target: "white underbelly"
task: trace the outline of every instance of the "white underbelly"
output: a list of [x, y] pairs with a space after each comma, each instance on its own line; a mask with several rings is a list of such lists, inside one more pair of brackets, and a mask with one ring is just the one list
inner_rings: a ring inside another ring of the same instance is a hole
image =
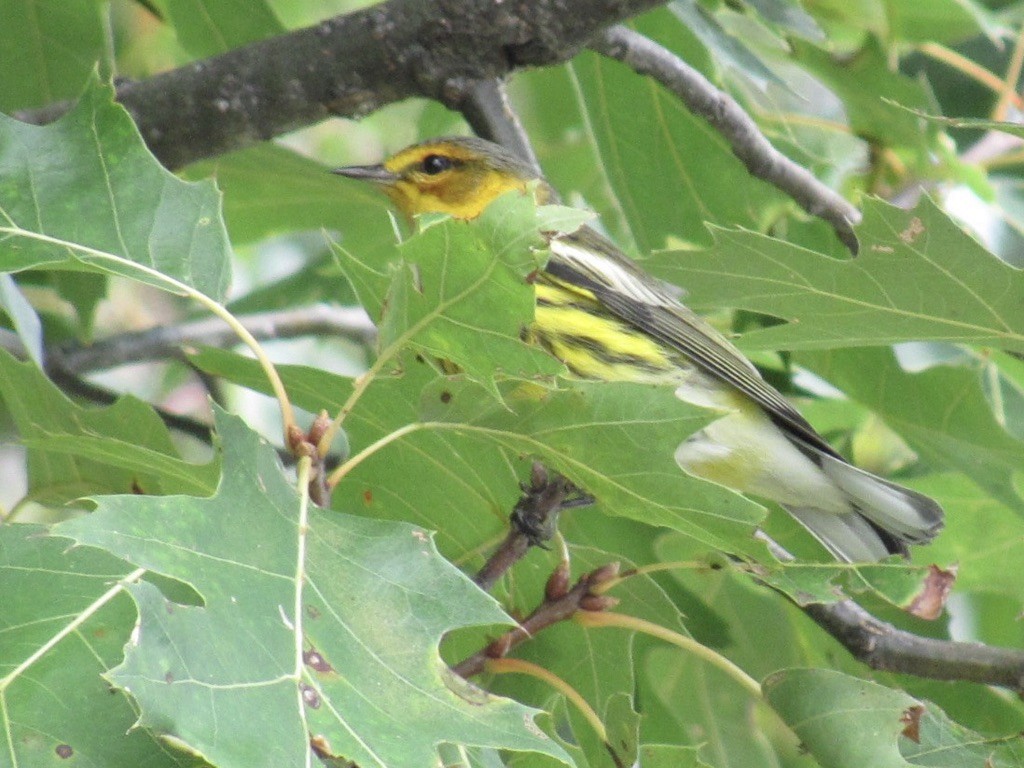
[[817, 465], [796, 447], [757, 405], [733, 389], [707, 377], [694, 375], [678, 388], [676, 394], [681, 400], [719, 411], [724, 415], [686, 440], [676, 450], [675, 457], [678, 464], [692, 474], [742, 492], [758, 495], [787, 506], [812, 507], [837, 514], [851, 511], [851, 505], [845, 496]]

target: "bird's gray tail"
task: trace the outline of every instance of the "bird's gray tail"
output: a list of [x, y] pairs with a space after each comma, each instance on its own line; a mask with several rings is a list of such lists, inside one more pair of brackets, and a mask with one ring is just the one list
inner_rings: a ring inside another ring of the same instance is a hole
[[812, 533], [837, 559], [848, 562], [878, 561], [892, 554], [906, 555], [908, 545], [929, 543], [943, 527], [944, 514], [941, 507], [929, 497], [878, 477], [851, 465], [841, 458], [827, 454], [807, 445], [800, 445], [801, 449], [811, 454], [822, 470], [845, 495], [851, 504], [851, 513], [837, 514], [809, 507], [787, 507], [788, 511]]

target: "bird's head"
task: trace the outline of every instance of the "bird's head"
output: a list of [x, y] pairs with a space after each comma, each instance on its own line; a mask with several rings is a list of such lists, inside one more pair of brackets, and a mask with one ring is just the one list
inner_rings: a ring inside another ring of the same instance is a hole
[[[442, 137], [407, 147], [377, 165], [344, 167], [334, 170], [336, 174], [372, 182], [383, 190], [403, 213], [409, 216], [424, 213], [445, 213], [460, 219], [475, 219], [496, 197], [513, 190], [526, 191], [530, 182], [538, 178], [537, 172], [527, 163], [496, 144], [475, 137]], [[541, 180], [537, 189], [538, 202], [547, 202], [553, 197], [546, 183]]]

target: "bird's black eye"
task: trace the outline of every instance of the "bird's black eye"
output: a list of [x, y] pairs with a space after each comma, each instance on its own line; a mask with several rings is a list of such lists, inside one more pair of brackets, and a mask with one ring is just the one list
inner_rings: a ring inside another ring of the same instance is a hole
[[432, 154], [427, 156], [422, 160], [421, 167], [423, 172], [429, 175], [436, 175], [451, 168], [453, 165], [451, 158], [442, 155]]

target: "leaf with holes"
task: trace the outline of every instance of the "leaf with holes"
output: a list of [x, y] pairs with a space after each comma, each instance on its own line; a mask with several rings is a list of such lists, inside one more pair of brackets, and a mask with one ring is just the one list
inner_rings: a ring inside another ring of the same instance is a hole
[[111, 691], [101, 676], [120, 661], [136, 617], [130, 598], [118, 591], [117, 582], [133, 571], [130, 565], [94, 548], [67, 549], [67, 541], [47, 536], [43, 526], [23, 524], [0, 525], [0, 582], [3, 586], [3, 608], [0, 625], [0, 754], [4, 766], [40, 766], [71, 765], [93, 768], [146, 765], [152, 768], [183, 768], [199, 764], [195, 758], [169, 749], [145, 730], [130, 730], [136, 715], [128, 699]]
[[57, 533], [113, 552], [136, 564], [193, 587], [203, 605], [178, 605], [147, 582], [129, 587], [140, 613], [139, 627], [122, 663], [108, 678], [139, 702], [141, 726], [186, 745], [218, 766], [308, 765], [311, 738], [316, 751], [355, 760], [361, 766], [428, 765], [436, 759], [436, 746], [443, 741], [563, 755], [533, 724], [534, 712], [511, 701], [492, 697], [452, 676], [437, 653], [442, 634], [461, 625], [508, 623], [498, 605], [437, 554], [428, 533], [414, 526], [368, 520], [312, 509], [306, 518], [299, 497], [282, 473], [276, 454], [236, 418], [218, 414], [218, 431], [224, 443], [224, 477], [212, 498], [115, 496], [98, 498], [95, 513], [57, 526]]

